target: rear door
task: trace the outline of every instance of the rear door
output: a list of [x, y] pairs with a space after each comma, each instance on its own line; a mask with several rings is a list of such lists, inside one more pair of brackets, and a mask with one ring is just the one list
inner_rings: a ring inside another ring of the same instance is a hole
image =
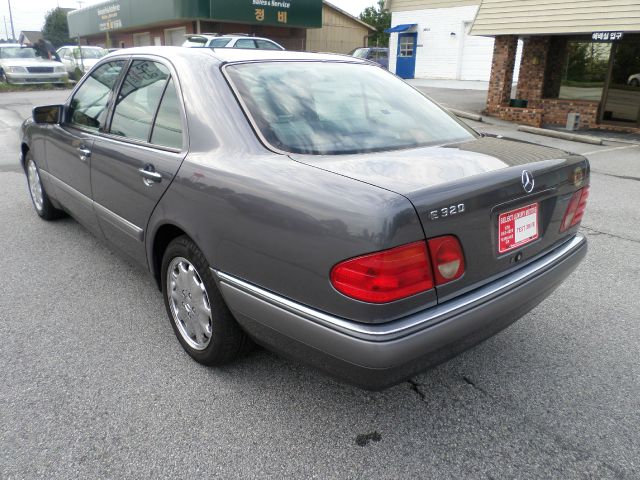
[[170, 65], [156, 60], [140, 58], [133, 61], [123, 79], [114, 103], [108, 132], [96, 139], [93, 145], [91, 179], [95, 210], [106, 239], [114, 246], [141, 264], [147, 264], [143, 239], [148, 220], [154, 208], [176, 174], [186, 153], [186, 142], [184, 114], [174, 73]]

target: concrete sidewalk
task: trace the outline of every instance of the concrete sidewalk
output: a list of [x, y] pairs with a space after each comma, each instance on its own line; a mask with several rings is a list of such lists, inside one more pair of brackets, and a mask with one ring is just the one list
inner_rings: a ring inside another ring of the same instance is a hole
[[407, 79], [404, 81], [417, 88], [438, 88], [445, 89], [468, 90], [487, 91], [489, 83], [488, 81], [448, 80], [450, 79], [424, 79], [416, 78], [414, 79]]

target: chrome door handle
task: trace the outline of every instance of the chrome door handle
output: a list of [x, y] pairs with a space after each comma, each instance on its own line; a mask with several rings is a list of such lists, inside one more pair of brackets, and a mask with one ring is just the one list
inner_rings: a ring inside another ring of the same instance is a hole
[[91, 156], [91, 150], [81, 147], [79, 148], [78, 149], [80, 161], [86, 162]]
[[159, 183], [162, 179], [162, 175], [154, 170], [152, 166], [148, 166], [148, 167], [137, 169], [143, 178], [145, 185], [150, 186], [154, 183]]

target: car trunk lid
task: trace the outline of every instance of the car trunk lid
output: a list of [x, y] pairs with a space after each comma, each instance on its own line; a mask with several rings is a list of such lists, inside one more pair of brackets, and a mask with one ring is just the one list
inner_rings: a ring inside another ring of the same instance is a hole
[[[480, 286], [525, 264], [575, 233], [575, 228], [559, 233], [560, 224], [573, 192], [587, 183], [588, 164], [583, 157], [570, 155], [560, 150], [528, 143], [491, 137], [483, 137], [458, 144], [401, 151], [368, 154], [327, 156], [292, 155], [292, 159], [401, 194], [412, 202], [421, 221], [426, 239], [450, 234], [456, 236], [463, 247], [466, 267], [464, 276], [450, 283], [437, 287], [438, 301], [444, 301]], [[536, 223], [537, 238], [523, 234], [509, 237], [509, 228], [523, 228], [522, 222]], [[526, 191], [522, 181], [524, 170], [534, 183], [532, 191]], [[514, 241], [532, 239], [519, 247], [512, 248]], [[503, 219], [503, 228], [499, 227], [501, 214]]]

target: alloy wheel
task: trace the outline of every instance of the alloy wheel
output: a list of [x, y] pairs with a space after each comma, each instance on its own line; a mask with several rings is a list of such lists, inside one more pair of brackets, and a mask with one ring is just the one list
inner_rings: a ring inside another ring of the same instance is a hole
[[166, 280], [167, 284], [166, 293], [173, 320], [184, 341], [192, 348], [196, 350], [203, 350], [209, 345], [212, 335], [212, 326], [211, 307], [204, 283], [193, 264], [184, 257], [177, 257], [172, 259], [168, 267]]

